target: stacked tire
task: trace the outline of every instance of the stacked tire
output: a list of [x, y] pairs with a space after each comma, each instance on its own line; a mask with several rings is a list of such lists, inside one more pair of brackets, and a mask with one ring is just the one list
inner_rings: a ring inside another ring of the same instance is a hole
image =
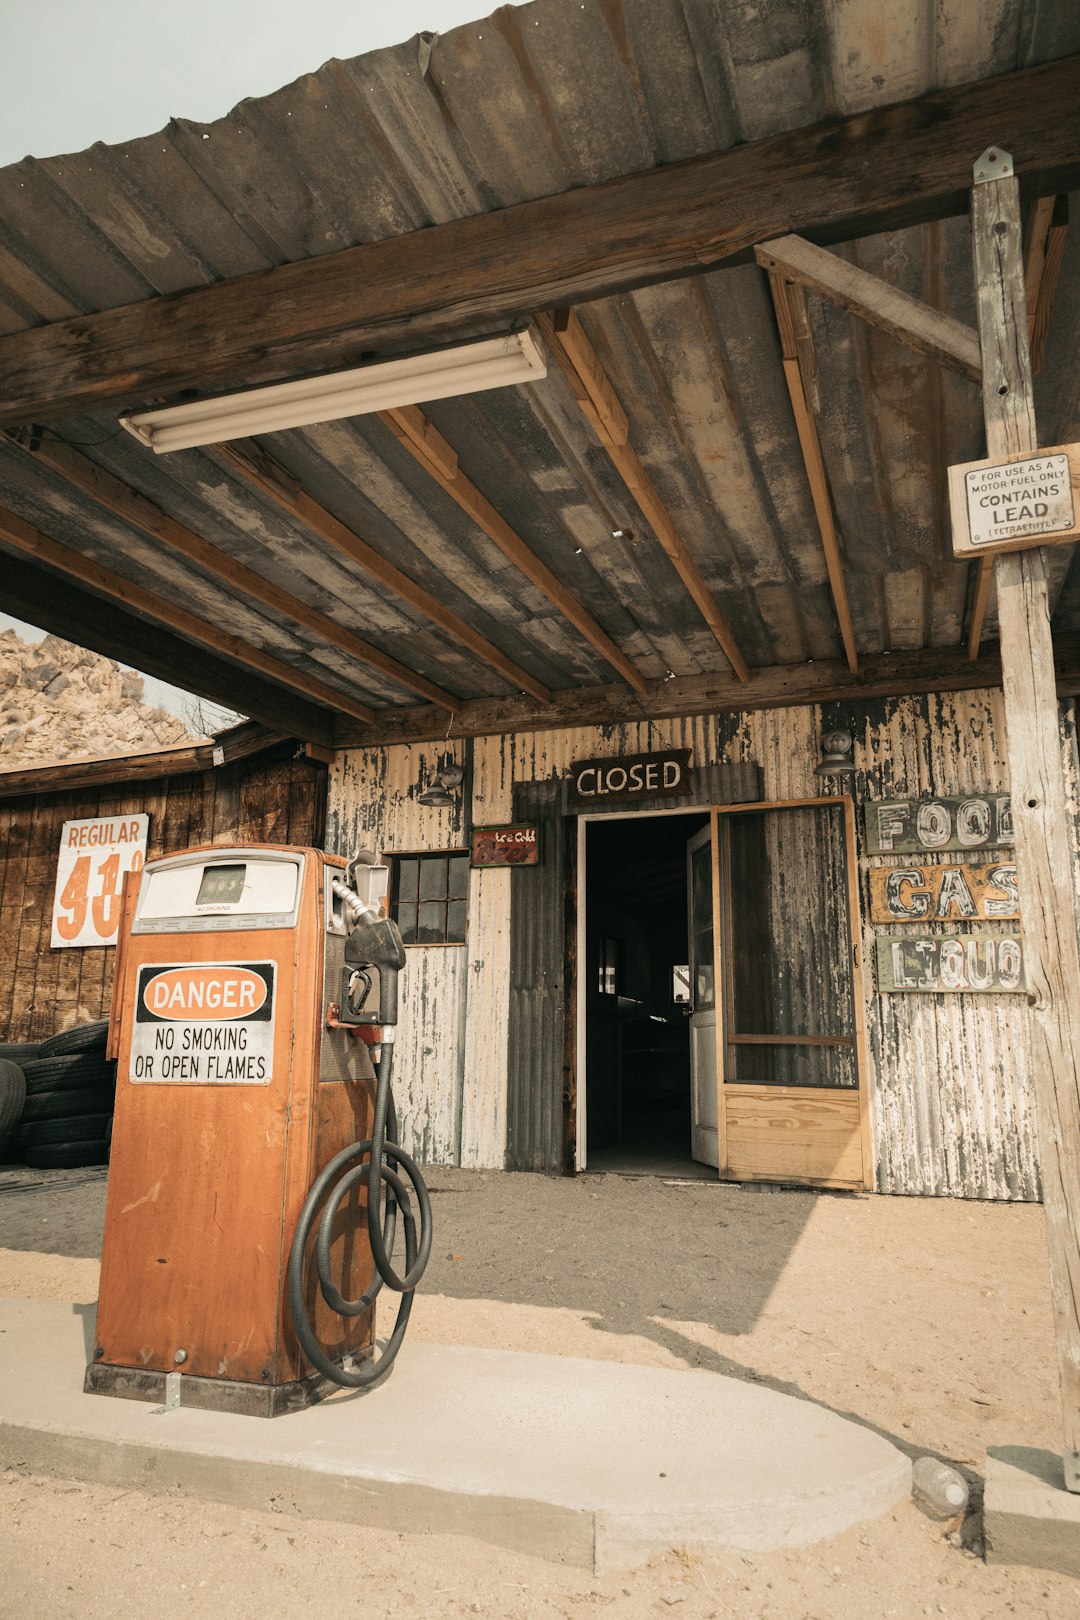
[[26, 1096], [26, 1084], [22, 1065], [28, 1054], [36, 1055], [36, 1046], [23, 1049], [14, 1045], [0, 1048], [0, 1166], [15, 1159]]
[[36, 1057], [22, 1063], [26, 1092], [21, 1131], [21, 1157], [28, 1167], [39, 1169], [75, 1168], [107, 1162], [115, 1089], [115, 1065], [105, 1058], [107, 1019], [70, 1029], [41, 1043]]

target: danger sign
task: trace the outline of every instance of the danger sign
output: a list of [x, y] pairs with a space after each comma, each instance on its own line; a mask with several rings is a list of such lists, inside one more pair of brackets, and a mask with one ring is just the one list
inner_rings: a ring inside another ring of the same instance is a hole
[[134, 1031], [132, 1037], [129, 1076], [133, 1081], [208, 1084], [269, 1084], [272, 1077], [274, 963], [150, 964], [139, 969]]

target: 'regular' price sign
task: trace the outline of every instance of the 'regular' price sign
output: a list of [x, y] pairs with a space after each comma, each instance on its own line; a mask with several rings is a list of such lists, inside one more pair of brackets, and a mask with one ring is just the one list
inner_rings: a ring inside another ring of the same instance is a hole
[[149, 816], [144, 814], [93, 818], [65, 822], [62, 829], [53, 906], [51, 944], [53, 948], [106, 946], [117, 943], [123, 879], [128, 872], [139, 870], [145, 861]]

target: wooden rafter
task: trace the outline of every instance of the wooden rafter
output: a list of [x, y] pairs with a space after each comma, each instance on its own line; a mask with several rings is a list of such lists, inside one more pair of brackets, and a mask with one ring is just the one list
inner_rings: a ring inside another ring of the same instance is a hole
[[1031, 211], [1025, 265], [1025, 288], [1027, 304], [1028, 337], [1032, 374], [1037, 376], [1044, 360], [1052, 307], [1063, 262], [1068, 225], [1068, 196], [1038, 198]]
[[764, 269], [823, 298], [885, 332], [908, 347], [977, 382], [981, 382], [981, 361], [977, 331], [928, 305], [877, 276], [800, 237], [788, 235], [755, 248], [755, 258]]
[[181, 608], [48, 537], [14, 513], [0, 507], [0, 542], [46, 566], [78, 581], [114, 601], [179, 633], [182, 637], [219, 652], [248, 669], [255, 670], [288, 689], [333, 710], [370, 724], [374, 719], [374, 710], [338, 689], [328, 685], [214, 627]]
[[[1025, 294], [1027, 311], [1027, 332], [1032, 376], [1038, 373], [1044, 356], [1051, 310], [1064, 252], [1068, 221], [1068, 200], [1066, 196], [1037, 198], [1029, 219], [1024, 267]], [[969, 657], [978, 657], [994, 576], [994, 558], [986, 555], [977, 564], [968, 641]]]
[[642, 512], [739, 679], [746, 683], [750, 673], [732, 632], [690, 552], [629, 439], [628, 418], [574, 311], [566, 309], [540, 316], [537, 323], [572, 388], [576, 398], [614, 466]]
[[311, 631], [316, 636], [412, 692], [450, 711], [455, 707], [458, 699], [305, 603], [172, 518], [146, 498], [70, 446], [52, 438], [29, 439], [22, 435], [8, 434], [8, 441], [18, 444], [36, 460], [111, 513], [208, 572], [228, 586]]
[[296, 479], [251, 441], [236, 441], [214, 447], [221, 459], [279, 507], [323, 539], [343, 556], [452, 636], [462, 646], [498, 672], [514, 686], [542, 702], [551, 696], [548, 689], [437, 599], [394, 566], [374, 548], [308, 495]]
[[0, 340], [0, 424], [22, 424], [106, 405], [131, 405], [196, 386], [208, 391], [355, 363], [358, 355], [390, 345], [420, 347], [486, 324], [488, 331], [523, 315], [582, 302], [739, 260], [756, 244], [794, 229], [822, 244], [961, 213], [966, 206], [971, 157], [1009, 129], [1019, 172], [1035, 190], [1067, 190], [1080, 175], [1080, 149], [1075, 112], [1080, 96], [1080, 55], [772, 136], [694, 159], [187, 291], [6, 336]]
[[848, 665], [852, 672], [858, 671], [858, 655], [828, 483], [812, 402], [815, 394], [812, 340], [802, 286], [786, 282], [780, 274], [768, 273], [781, 341], [783, 366], [824, 553], [831, 594]]
[[573, 595], [531, 549], [476, 486], [460, 470], [454, 450], [416, 406], [378, 412], [380, 419], [414, 458], [523, 574], [524, 574], [636, 692], [643, 693], [647, 686], [645, 678]]

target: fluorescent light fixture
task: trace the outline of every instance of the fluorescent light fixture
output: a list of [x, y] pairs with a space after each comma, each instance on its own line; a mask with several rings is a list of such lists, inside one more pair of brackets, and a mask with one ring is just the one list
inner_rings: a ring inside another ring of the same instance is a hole
[[154, 452], [160, 453], [317, 423], [544, 378], [547, 368], [543, 350], [532, 327], [523, 331], [317, 377], [294, 380], [230, 395], [120, 416], [121, 424]]

